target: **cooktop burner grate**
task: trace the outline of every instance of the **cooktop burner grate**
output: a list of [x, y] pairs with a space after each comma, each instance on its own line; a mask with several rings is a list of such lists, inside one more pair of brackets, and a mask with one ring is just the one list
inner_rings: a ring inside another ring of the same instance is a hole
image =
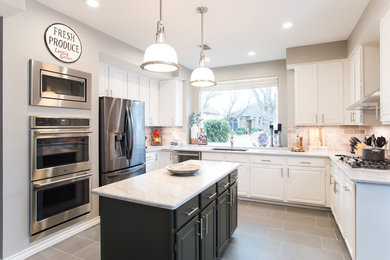
[[349, 167], [356, 168], [373, 169], [382, 170], [386, 170], [390, 169], [390, 160], [378, 161], [374, 161], [364, 160], [360, 157], [345, 155], [337, 155], [340, 159], [341, 160], [351, 166]]

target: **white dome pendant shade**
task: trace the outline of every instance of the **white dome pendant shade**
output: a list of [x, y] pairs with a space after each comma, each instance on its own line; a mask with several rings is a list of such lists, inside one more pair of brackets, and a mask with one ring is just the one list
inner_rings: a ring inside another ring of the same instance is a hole
[[144, 58], [143, 62], [140, 67], [144, 70], [155, 72], [172, 72], [177, 70], [181, 67], [178, 64], [178, 60], [176, 52], [171, 46], [165, 43], [166, 37], [164, 29], [164, 25], [162, 21], [162, 0], [160, 0], [160, 19], [157, 24], [156, 43], [150, 45], [146, 50], [144, 54]]
[[201, 51], [200, 56], [199, 67], [194, 70], [191, 75], [190, 84], [195, 87], [210, 87], [216, 85], [214, 74], [212, 70], [206, 67], [205, 66], [205, 60], [203, 38], [203, 14], [207, 12], [209, 8], [205, 7], [199, 7], [195, 10], [201, 14]]

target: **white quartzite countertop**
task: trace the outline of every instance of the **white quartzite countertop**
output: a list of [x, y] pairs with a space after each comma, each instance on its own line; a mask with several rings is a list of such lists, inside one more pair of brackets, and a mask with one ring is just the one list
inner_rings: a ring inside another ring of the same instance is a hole
[[366, 183], [375, 184], [390, 185], [390, 170], [374, 170], [368, 169], [354, 168], [350, 167], [347, 163], [340, 161], [339, 158], [333, 155], [330, 155], [330, 158], [353, 182], [358, 183]]
[[[320, 157], [329, 157], [329, 152], [293, 152], [286, 148], [245, 148], [247, 151], [212, 150], [219, 147], [218, 146], [212, 147], [214, 146], [200, 145], [188, 145], [186, 146], [180, 146], [176, 147], [166, 146], [149, 146], [145, 152], [169, 151], [190, 151], [203, 152], [224, 153], [228, 153], [251, 154], [267, 155], [288, 156], [299, 156]], [[222, 148], [228, 148], [227, 146]], [[237, 148], [242, 148], [240, 147], [234, 147]]]
[[360, 169], [356, 169], [352, 168], [345, 163], [340, 161], [338, 157], [334, 156], [334, 154], [344, 154], [346, 153], [314, 152], [292, 152], [286, 148], [250, 148], [246, 151], [231, 151], [211, 150], [215, 147], [209, 146], [187, 145], [188, 146], [176, 147], [163, 146], [157, 147], [148, 147], [147, 152], [162, 151], [170, 151], [174, 150], [179, 151], [197, 151], [204, 152], [227, 153], [248, 154], [284, 156], [300, 156], [329, 158], [338, 165], [339, 168], [343, 170], [352, 181], [356, 183], [364, 183], [375, 184], [390, 185], [390, 170], [380, 170]]
[[100, 196], [132, 202], [151, 206], [173, 210], [179, 207], [192, 198], [208, 188], [239, 167], [239, 163], [203, 161], [192, 160], [188, 162], [200, 164], [201, 170], [195, 176], [176, 176], [167, 171], [165, 168], [146, 173], [141, 175], [97, 188], [93, 189], [92, 193]]

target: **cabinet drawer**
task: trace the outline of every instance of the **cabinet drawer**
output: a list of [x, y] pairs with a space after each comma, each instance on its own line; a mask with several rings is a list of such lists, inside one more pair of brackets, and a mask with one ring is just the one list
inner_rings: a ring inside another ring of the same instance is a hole
[[231, 185], [237, 181], [238, 177], [238, 171], [237, 169], [235, 170], [231, 173], [229, 175], [229, 179], [230, 185]]
[[229, 175], [226, 176], [217, 183], [217, 194], [219, 195], [223, 193], [228, 188], [230, 184], [229, 179]]
[[202, 160], [206, 160], [219, 161], [224, 161], [224, 157], [225, 157], [223, 153], [207, 152], [202, 152]]
[[225, 154], [225, 161], [231, 162], [248, 163], [249, 161], [249, 155], [247, 154], [232, 154], [228, 153], [230, 154]]
[[250, 158], [250, 162], [253, 163], [271, 164], [276, 164], [280, 165], [285, 163], [284, 157], [280, 156], [276, 156], [260, 155], [251, 155]]
[[208, 204], [216, 199], [217, 195], [216, 184], [213, 185], [201, 193], [200, 202], [200, 206], [201, 210], [205, 208]]
[[189, 220], [198, 214], [199, 210], [199, 198], [200, 197], [196, 196], [178, 208], [175, 212], [175, 224], [176, 228], [179, 228]]
[[288, 157], [287, 160], [288, 165], [295, 166], [300, 166], [317, 167], [325, 167], [325, 159], [321, 158], [315, 158], [297, 157]]

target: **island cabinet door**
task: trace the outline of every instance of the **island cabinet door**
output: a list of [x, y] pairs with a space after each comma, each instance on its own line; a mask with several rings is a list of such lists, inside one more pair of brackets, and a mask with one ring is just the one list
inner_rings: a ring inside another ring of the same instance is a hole
[[198, 217], [195, 217], [179, 231], [176, 234], [176, 260], [198, 260], [200, 259], [199, 255], [200, 251], [199, 238], [199, 222]]
[[229, 189], [230, 200], [229, 204], [230, 210], [230, 238], [236, 229], [238, 224], [238, 214], [237, 195], [238, 190], [237, 181], [236, 183], [232, 185]]
[[229, 197], [228, 190], [223, 193], [217, 198], [217, 256], [220, 256], [225, 247], [226, 246], [229, 239], [229, 235], [230, 221], [229, 217], [230, 213], [229, 202]]
[[216, 259], [216, 249], [217, 227], [217, 218], [216, 220], [217, 211], [216, 202], [211, 203], [206, 209], [202, 211], [200, 216], [201, 220], [200, 227], [201, 225], [201, 241], [200, 245], [201, 253], [201, 260], [212, 260]]

